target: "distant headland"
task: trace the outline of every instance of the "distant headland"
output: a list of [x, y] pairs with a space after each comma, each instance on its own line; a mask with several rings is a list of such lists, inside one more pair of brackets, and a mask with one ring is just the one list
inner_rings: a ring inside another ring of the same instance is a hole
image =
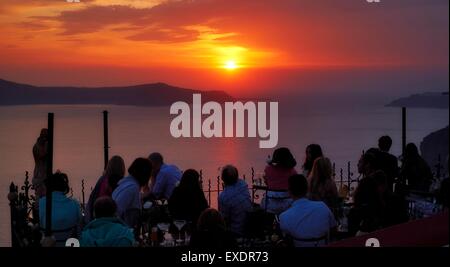
[[118, 87], [47, 87], [35, 86], [17, 83], [0, 79], [0, 105], [28, 105], [51, 104], [65, 104], [69, 105], [84, 104], [128, 105], [139, 106], [167, 106], [177, 101], [183, 101], [187, 102], [192, 100], [192, 95], [198, 93], [202, 93], [202, 98], [206, 101], [214, 101], [219, 102], [234, 101], [234, 98], [222, 91], [202, 91], [183, 88], [173, 86], [163, 83], [157, 83]]
[[449, 92], [426, 92], [428, 93], [414, 94], [410, 96], [397, 99], [386, 105], [386, 106], [391, 107], [396, 107], [419, 108], [428, 108], [449, 109]]

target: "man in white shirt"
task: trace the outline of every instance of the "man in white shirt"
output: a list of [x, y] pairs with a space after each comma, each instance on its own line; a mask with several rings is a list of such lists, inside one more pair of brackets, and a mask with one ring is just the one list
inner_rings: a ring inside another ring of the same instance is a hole
[[306, 194], [308, 190], [308, 184], [306, 178], [302, 175], [294, 175], [289, 178], [288, 185], [290, 195], [294, 201], [289, 209], [280, 214], [280, 227], [283, 233], [293, 239], [294, 245], [298, 247], [325, 245], [328, 239], [328, 236], [331, 230], [336, 227], [336, 222], [333, 214], [324, 202], [320, 201], [311, 201], [306, 198]]

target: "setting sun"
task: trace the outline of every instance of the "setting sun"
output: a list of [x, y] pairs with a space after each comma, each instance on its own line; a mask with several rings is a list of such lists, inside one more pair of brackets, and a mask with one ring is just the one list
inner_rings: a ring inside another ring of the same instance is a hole
[[224, 68], [231, 70], [236, 69], [238, 67], [235, 61], [233, 60], [229, 60], [225, 62]]

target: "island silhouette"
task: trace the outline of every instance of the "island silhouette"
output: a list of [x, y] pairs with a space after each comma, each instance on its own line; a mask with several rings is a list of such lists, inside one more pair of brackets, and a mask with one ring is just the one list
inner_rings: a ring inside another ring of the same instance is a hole
[[22, 84], [0, 79], [0, 105], [28, 105], [51, 104], [64, 104], [68, 105], [81, 104], [131, 105], [136, 106], [163, 106], [170, 105], [177, 101], [183, 101], [188, 102], [192, 101], [192, 95], [201, 93], [204, 101], [212, 101], [221, 102], [234, 101], [233, 97], [222, 91], [206, 91], [196, 90], [172, 86], [164, 83], [154, 83], [129, 86], [107, 87], [81, 87], [59, 86], [37, 86]]

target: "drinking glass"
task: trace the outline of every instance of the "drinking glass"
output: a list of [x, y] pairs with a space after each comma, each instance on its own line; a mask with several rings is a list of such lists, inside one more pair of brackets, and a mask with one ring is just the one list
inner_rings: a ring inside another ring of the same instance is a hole
[[[162, 232], [164, 237], [166, 237], [166, 234], [165, 236], [166, 232], [170, 231], [169, 230], [170, 224], [165, 222], [161, 222], [157, 224], [158, 230], [159, 228]], [[165, 239], [163, 243], [165, 243], [166, 240]]]
[[182, 228], [186, 225], [186, 221], [184, 220], [174, 220], [174, 225], [177, 227], [178, 231], [178, 236], [177, 243], [181, 244], [182, 239], [181, 238], [181, 232]]

